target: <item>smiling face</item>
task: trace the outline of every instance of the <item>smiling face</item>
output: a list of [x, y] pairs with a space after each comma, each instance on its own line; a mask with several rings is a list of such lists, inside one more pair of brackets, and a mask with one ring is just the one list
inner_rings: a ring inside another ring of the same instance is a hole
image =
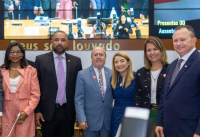
[[106, 58], [105, 51], [104, 49], [100, 47], [97, 47], [93, 50], [91, 58], [92, 60], [92, 65], [96, 68], [100, 69], [104, 67], [105, 62]]
[[161, 52], [155, 45], [151, 43], [147, 43], [146, 46], [146, 54], [149, 61], [151, 61], [151, 63], [155, 62], [160, 61], [161, 56]]
[[191, 34], [191, 32], [186, 29], [187, 28], [182, 28], [182, 29], [175, 31], [175, 33], [173, 35], [173, 45], [175, 50], [180, 56], [181, 57], [182, 57], [191, 51], [195, 46], [197, 40], [194, 36], [192, 39]]
[[65, 33], [59, 32], [58, 32], [54, 34], [52, 41], [52, 47], [55, 53], [60, 56], [61, 55], [65, 52], [68, 46], [68, 39]]
[[9, 56], [9, 60], [11, 60], [11, 63], [19, 63], [20, 65], [20, 62], [23, 57], [23, 53], [22, 53], [20, 48], [17, 46], [13, 46], [10, 50]]
[[116, 56], [114, 59], [114, 64], [115, 68], [117, 71], [118, 72], [121, 74], [123, 73], [127, 73], [128, 68], [130, 64], [130, 61], [127, 61], [124, 57], [120, 56]]

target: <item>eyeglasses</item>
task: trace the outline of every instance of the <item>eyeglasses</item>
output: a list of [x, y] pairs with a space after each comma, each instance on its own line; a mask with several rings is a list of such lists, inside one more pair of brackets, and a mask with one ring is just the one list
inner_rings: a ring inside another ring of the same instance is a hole
[[14, 55], [16, 53], [18, 55], [22, 54], [21, 53], [21, 51], [19, 50], [13, 51], [15, 50], [11, 50], [10, 53], [10, 55]]

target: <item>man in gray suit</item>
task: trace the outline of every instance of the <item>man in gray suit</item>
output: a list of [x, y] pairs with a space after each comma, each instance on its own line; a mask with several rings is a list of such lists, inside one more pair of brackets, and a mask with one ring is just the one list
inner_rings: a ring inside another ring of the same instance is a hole
[[9, 13], [13, 12], [14, 8], [13, 6], [13, 2], [10, 0], [3, 0], [4, 2], [4, 11], [5, 9], [4, 14], [4, 19], [9, 19]]
[[77, 77], [75, 95], [75, 105], [76, 113], [79, 125], [84, 131], [84, 137], [110, 137], [111, 133], [111, 121], [112, 107], [113, 95], [112, 97], [111, 77], [112, 73], [110, 69], [104, 66], [106, 58], [106, 54], [105, 50], [101, 47], [96, 47], [92, 52], [91, 57], [92, 61], [92, 65], [89, 67], [79, 72]]
[[40, 4], [40, 8], [41, 6], [40, 10], [40, 14], [44, 15], [42, 16], [47, 16], [51, 18], [54, 18], [57, 13], [60, 9], [60, 0], [39, 0], [41, 1]]

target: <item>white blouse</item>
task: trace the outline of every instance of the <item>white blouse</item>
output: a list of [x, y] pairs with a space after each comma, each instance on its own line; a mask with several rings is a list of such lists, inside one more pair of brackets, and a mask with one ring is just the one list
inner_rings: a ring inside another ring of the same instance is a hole
[[11, 78], [9, 78], [10, 80], [11, 93], [16, 93], [17, 87], [20, 77], [20, 74], [19, 76], [13, 79]]

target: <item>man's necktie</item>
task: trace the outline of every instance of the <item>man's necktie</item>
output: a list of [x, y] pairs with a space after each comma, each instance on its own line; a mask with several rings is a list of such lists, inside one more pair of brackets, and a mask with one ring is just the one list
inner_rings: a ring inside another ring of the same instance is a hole
[[180, 70], [181, 62], [182, 64], [183, 59], [179, 59], [177, 63], [174, 71], [171, 79], [170, 86], [172, 85], [174, 81]]
[[59, 104], [62, 105], [64, 103], [65, 99], [65, 78], [64, 67], [62, 63], [62, 56], [58, 56], [59, 61], [58, 66], [58, 92], [57, 99]]
[[99, 75], [99, 84], [100, 90], [102, 94], [103, 99], [104, 97], [104, 90], [103, 77], [101, 70], [102, 69], [98, 69]]

